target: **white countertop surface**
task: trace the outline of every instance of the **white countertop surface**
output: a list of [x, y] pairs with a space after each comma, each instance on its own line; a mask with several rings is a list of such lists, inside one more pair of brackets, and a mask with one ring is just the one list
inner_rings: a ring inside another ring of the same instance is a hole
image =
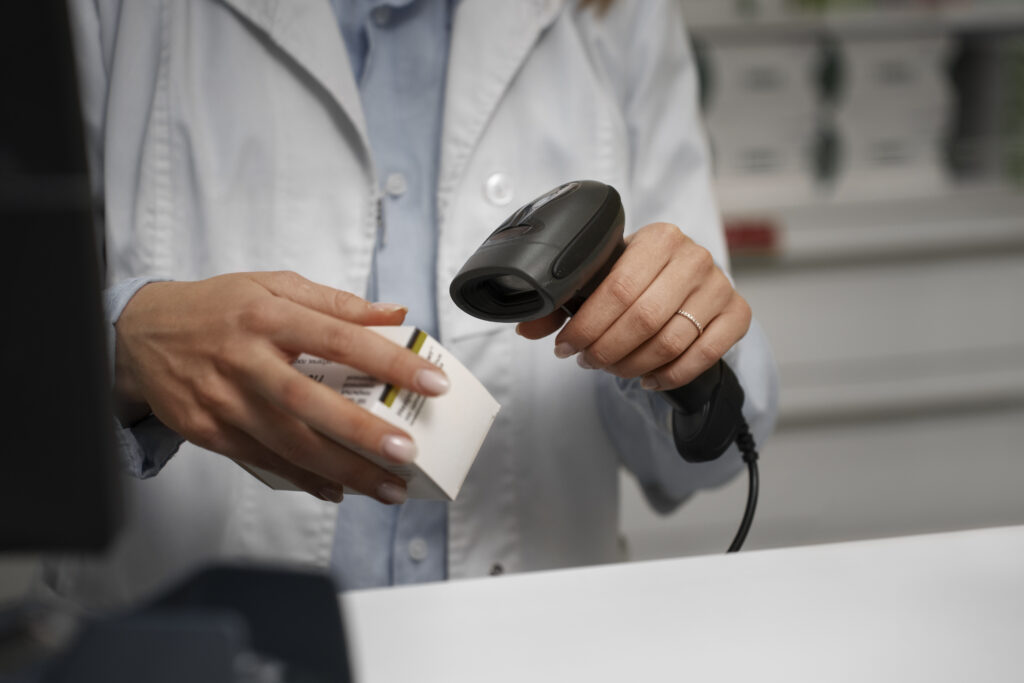
[[881, 540], [573, 569], [409, 587], [345, 593], [341, 601], [357, 683], [429, 682], [726, 680], [779, 681], [1024, 681], [1024, 527], [1010, 527]]

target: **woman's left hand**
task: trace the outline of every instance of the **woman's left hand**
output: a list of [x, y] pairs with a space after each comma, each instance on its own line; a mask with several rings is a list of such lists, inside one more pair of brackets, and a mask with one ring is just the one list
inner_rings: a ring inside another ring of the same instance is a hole
[[[674, 224], [652, 223], [626, 238], [626, 249], [601, 284], [555, 338], [555, 354], [563, 359], [578, 353], [577, 361], [583, 368], [603, 370], [624, 378], [641, 377], [644, 388], [666, 391], [689, 383], [710, 367], [748, 332], [752, 316], [750, 307], [715, 264], [709, 251], [692, 241]], [[519, 324], [516, 330], [525, 337], [536, 340], [560, 329], [567, 316], [561, 310], [540, 319]], [[697, 322], [690, 321], [680, 311], [688, 312]]]

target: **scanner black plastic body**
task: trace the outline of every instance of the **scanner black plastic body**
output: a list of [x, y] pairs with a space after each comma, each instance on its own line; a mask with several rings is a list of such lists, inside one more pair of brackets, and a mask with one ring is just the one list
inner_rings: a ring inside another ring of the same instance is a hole
[[712, 461], [724, 453], [735, 440], [743, 423], [742, 408], [745, 395], [731, 368], [722, 360], [718, 360], [715, 365], [689, 384], [673, 390], [661, 392], [662, 397], [672, 405], [674, 410], [672, 419], [673, 437], [677, 450], [686, 461], [697, 463]]
[[476, 317], [497, 322], [516, 322], [537, 319], [563, 307], [571, 316], [602, 280], [623, 249], [624, 211], [617, 191], [610, 186], [594, 181], [574, 181], [560, 186], [520, 208], [501, 224], [467, 261], [451, 283], [450, 295], [458, 307]]

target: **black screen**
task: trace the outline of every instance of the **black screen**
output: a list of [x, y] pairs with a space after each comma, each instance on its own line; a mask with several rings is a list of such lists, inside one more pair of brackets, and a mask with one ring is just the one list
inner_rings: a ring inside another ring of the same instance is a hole
[[3, 103], [0, 107], [0, 227], [2, 239], [2, 314], [5, 320], [0, 351], [4, 395], [0, 443], [0, 550], [38, 551], [101, 550], [116, 534], [119, 506], [96, 235], [93, 224], [73, 56], [64, 1], [44, 0], [11, 4], [0, 27]]

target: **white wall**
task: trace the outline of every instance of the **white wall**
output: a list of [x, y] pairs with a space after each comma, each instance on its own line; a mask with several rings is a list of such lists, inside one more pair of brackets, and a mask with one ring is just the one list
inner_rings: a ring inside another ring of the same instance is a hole
[[[855, 421], [789, 428], [783, 427], [762, 452], [760, 504], [745, 549], [779, 547], [1024, 523], [1024, 403], [1003, 408], [877, 420]], [[623, 528], [634, 560], [725, 552], [742, 516], [748, 478], [744, 473], [724, 488], [699, 494], [668, 518], [650, 512], [633, 480], [623, 476]]]

